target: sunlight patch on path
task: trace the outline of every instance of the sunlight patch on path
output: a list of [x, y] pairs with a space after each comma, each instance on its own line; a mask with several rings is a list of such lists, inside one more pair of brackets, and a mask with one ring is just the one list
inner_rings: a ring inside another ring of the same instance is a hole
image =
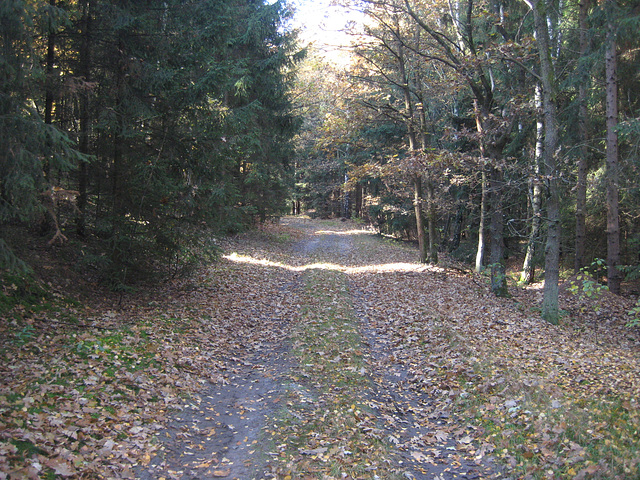
[[330, 263], [321, 263], [321, 262], [299, 266], [290, 265], [280, 262], [276, 262], [266, 259], [260, 259], [249, 256], [233, 253], [222, 257], [236, 263], [241, 263], [280, 268], [296, 272], [302, 272], [310, 270], [328, 270], [342, 272], [347, 274], [380, 273], [393, 272], [398, 273], [423, 272], [444, 273], [445, 269], [440, 267], [415, 263], [405, 263], [401, 262], [354, 267]]
[[319, 230], [314, 233], [314, 235], [339, 235], [343, 236], [354, 235], [374, 235], [373, 231], [367, 230], [348, 230], [344, 231], [332, 230]]

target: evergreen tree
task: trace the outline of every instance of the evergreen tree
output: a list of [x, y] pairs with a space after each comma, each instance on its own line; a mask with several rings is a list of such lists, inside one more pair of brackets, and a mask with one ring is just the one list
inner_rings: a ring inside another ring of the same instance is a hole
[[[78, 233], [100, 239], [106, 254], [91, 257], [116, 287], [126, 285], [129, 274], [155, 258], [190, 255], [190, 244], [199, 241], [194, 229], [205, 224], [218, 231], [236, 230], [283, 211], [292, 179], [292, 138], [299, 125], [288, 100], [293, 68], [299, 57], [294, 36], [283, 27], [289, 13], [282, 2], [268, 4], [260, 0], [197, 0], [193, 2], [151, 0], [144, 2], [83, 0], [69, 3], [56, 0], [23, 1], [11, 0], [1, 4], [2, 38], [1, 86], [2, 180], [0, 223], [31, 220], [44, 211], [42, 197], [54, 178], [57, 186], [70, 194]], [[72, 140], [77, 140], [81, 155], [74, 151]]]
[[[74, 149], [73, 143], [66, 134], [51, 124], [44, 121], [34, 101], [34, 94], [38, 92], [43, 72], [39, 58], [34, 50], [36, 17], [44, 12], [37, 9], [38, 3], [11, 0], [0, 3], [0, 130], [2, 137], [0, 144], [0, 229], [9, 222], [34, 222], [42, 215], [53, 215], [51, 185], [45, 178], [45, 168], [68, 172], [81, 157]], [[12, 254], [0, 233], [0, 263], [3, 267], [26, 269], [25, 265]]]

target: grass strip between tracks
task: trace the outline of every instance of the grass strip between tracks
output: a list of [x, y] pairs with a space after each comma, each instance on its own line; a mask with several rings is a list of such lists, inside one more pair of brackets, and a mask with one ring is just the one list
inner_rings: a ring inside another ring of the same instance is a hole
[[382, 431], [376, 428], [376, 418], [367, 405], [366, 395], [370, 382], [363, 354], [363, 348], [345, 274], [328, 270], [317, 269], [306, 272], [302, 306], [302, 321], [293, 335], [294, 351], [300, 367], [292, 376], [286, 405], [281, 418], [270, 432], [278, 460], [280, 478], [315, 478], [336, 479], [399, 478], [388, 460], [389, 456], [388, 446], [382, 441]]

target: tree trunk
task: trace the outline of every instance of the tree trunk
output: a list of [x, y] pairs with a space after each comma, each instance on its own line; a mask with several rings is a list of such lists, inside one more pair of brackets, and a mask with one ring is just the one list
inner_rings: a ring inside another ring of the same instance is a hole
[[414, 208], [416, 220], [417, 237], [419, 250], [419, 261], [424, 264], [427, 261], [425, 235], [424, 221], [422, 213], [422, 177], [419, 175], [415, 175], [414, 180]]
[[[89, 154], [90, 149], [89, 144], [89, 138], [91, 125], [90, 110], [90, 95], [88, 89], [88, 85], [91, 75], [90, 69], [91, 65], [90, 53], [91, 39], [91, 12], [92, 0], [84, 0], [82, 3], [82, 18], [81, 23], [82, 33], [82, 37], [79, 55], [80, 59], [80, 74], [85, 85], [84, 85], [80, 94], [79, 137], [78, 148], [81, 153], [85, 154]], [[77, 202], [78, 214], [76, 218], [76, 228], [78, 235], [84, 236], [86, 227], [86, 209], [88, 202], [88, 166], [85, 161], [81, 161], [78, 170], [78, 193]]]
[[559, 258], [560, 236], [559, 201], [557, 182], [555, 178], [549, 179], [549, 193], [547, 202], [548, 228], [548, 233], [547, 242], [545, 248], [545, 279], [543, 293], [542, 315], [544, 319], [553, 324], [558, 324], [559, 320], [559, 288], [558, 284], [559, 278]]
[[[492, 160], [491, 166], [484, 165], [482, 182], [483, 194], [481, 209], [481, 220], [478, 249], [476, 260], [476, 270], [481, 271], [482, 260], [479, 261], [480, 249], [484, 249], [484, 226], [487, 206], [491, 209], [490, 224], [490, 238], [491, 288], [494, 294], [501, 296], [506, 296], [506, 277], [504, 273], [504, 265], [502, 257], [504, 253], [503, 226], [501, 203], [502, 182], [501, 175], [494, 164], [499, 159], [501, 149], [494, 143], [486, 141], [485, 137], [486, 133], [485, 128], [489, 118], [489, 111], [486, 105], [478, 106], [477, 99], [474, 103], [475, 120], [480, 139], [479, 145], [483, 161], [488, 157]], [[489, 172], [488, 178], [485, 169]]]
[[[408, 132], [409, 146], [409, 150], [411, 154], [415, 154], [416, 150], [416, 134], [413, 125], [413, 108], [406, 70], [404, 53], [404, 48], [401, 42], [398, 45], [398, 66], [402, 81], [402, 88], [404, 96], [405, 110], [404, 116]], [[422, 264], [426, 262], [426, 247], [424, 221], [422, 213], [422, 179], [421, 175], [416, 173], [414, 176], [414, 209], [416, 222], [417, 236], [419, 251], [419, 260]]]
[[[115, 110], [118, 114], [115, 121], [116, 123], [113, 127], [113, 154], [111, 166], [109, 174], [111, 185], [112, 231], [114, 236], [119, 232], [121, 219], [120, 180], [123, 148], [120, 132], [124, 130], [120, 122], [124, 121], [119, 114], [124, 100], [124, 60], [123, 58], [124, 46], [121, 40], [117, 48], [118, 53], [117, 70], [115, 80], [115, 90], [117, 96], [115, 102]], [[114, 263], [118, 263], [116, 258]]]
[[[438, 260], [436, 230], [436, 211], [434, 185], [431, 178], [427, 178], [427, 216], [428, 245], [426, 247], [426, 262], [432, 264], [437, 264]], [[420, 103], [418, 104], [417, 111], [420, 123], [420, 141], [423, 152], [426, 152], [428, 148], [427, 121], [425, 109], [424, 93], [420, 90]], [[420, 89], [424, 82], [416, 77], [416, 84]]]
[[615, 0], [607, 0], [607, 27], [605, 61], [606, 85], [606, 167], [607, 233], [607, 277], [609, 290], [615, 294], [620, 294], [621, 275], [618, 269], [620, 261], [620, 246], [618, 172], [618, 139], [616, 129], [618, 121], [617, 88], [617, 80], [616, 65], [617, 61], [616, 46]]
[[[49, 15], [49, 24], [47, 42], [47, 48], [45, 72], [45, 95], [44, 118], [45, 124], [51, 125], [53, 121], [54, 87], [53, 83], [54, 77], [55, 55], [55, 50], [57, 33], [54, 25], [54, 21], [51, 17], [56, 6], [56, 0], [49, 0], [49, 4], [51, 8]], [[44, 171], [46, 179], [50, 181], [50, 163], [47, 158], [44, 165]]]
[[542, 316], [552, 324], [557, 324], [559, 320], [559, 290], [558, 286], [559, 276], [560, 229], [559, 194], [558, 189], [556, 152], [558, 141], [558, 136], [556, 96], [556, 83], [549, 42], [549, 32], [547, 26], [546, 6], [544, 0], [526, 0], [533, 11], [537, 44], [540, 58], [540, 72], [543, 94], [543, 111], [545, 131], [544, 153], [543, 157], [548, 181], [547, 216], [548, 220], [548, 231], [545, 249], [545, 279], [543, 293]]
[[535, 281], [535, 258], [538, 253], [538, 245], [540, 241], [540, 235], [542, 215], [541, 213], [542, 207], [542, 189], [539, 177], [532, 180], [531, 190], [532, 222], [530, 235], [520, 280], [521, 283], [529, 285]]
[[362, 185], [358, 182], [355, 187], [355, 214], [356, 218], [362, 218], [362, 210], [363, 194], [363, 190]]
[[481, 191], [480, 218], [478, 236], [478, 241], [475, 266], [475, 271], [479, 273], [483, 270], [485, 251], [485, 224], [487, 205], [487, 181], [485, 168], [483, 165], [481, 184]]
[[[55, 48], [57, 35], [53, 19], [49, 17], [49, 25], [47, 41], [46, 68], [45, 69], [46, 76], [45, 83], [46, 86], [45, 99], [44, 120], [46, 124], [52, 124], [53, 110], [53, 97], [54, 91], [53, 84], [53, 80], [55, 61]], [[49, 4], [51, 8], [50, 16], [53, 15], [56, 5], [56, 0], [49, 0]]]
[[[587, 86], [588, 75], [583, 74], [579, 86], [578, 98], [579, 106], [578, 118], [580, 149], [577, 168], [576, 201], [574, 271], [577, 273], [586, 264], [585, 255], [586, 227], [586, 191], [587, 187], [588, 129]], [[579, 6], [579, 39], [580, 57], [584, 58], [587, 54], [588, 49], [587, 22], [587, 17], [590, 0], [581, 0]]]
[[492, 168], [490, 174], [490, 195], [491, 217], [490, 227], [491, 239], [490, 257], [491, 271], [491, 290], [496, 296], [503, 297], [508, 296], [508, 292], [504, 259], [504, 243], [503, 232], [504, 224], [501, 198], [502, 182], [502, 174], [498, 169]]
[[[48, 0], [51, 7], [51, 12], [49, 12], [47, 38], [47, 47], [45, 63], [45, 80], [44, 84], [45, 92], [44, 119], [44, 123], [48, 125], [53, 124], [54, 88], [54, 82], [55, 50], [57, 33], [52, 16], [56, 6], [56, 0]], [[43, 160], [43, 172], [45, 180], [51, 186], [52, 182], [51, 173], [51, 163], [48, 153]], [[43, 234], [50, 231], [54, 227], [53, 222], [48, 214], [41, 217], [39, 228]]]
[[532, 219], [530, 235], [520, 280], [524, 284], [530, 284], [534, 282], [535, 276], [535, 257], [537, 253], [537, 247], [539, 240], [541, 221], [542, 193], [541, 177], [543, 160], [544, 146], [544, 123], [542, 119], [543, 112], [542, 105], [541, 89], [538, 83], [535, 89], [535, 101], [537, 113], [536, 132], [536, 142], [534, 171], [534, 175], [530, 182], [530, 196], [532, 215]]
[[343, 197], [342, 200], [342, 212], [341, 217], [347, 219], [351, 218], [351, 199], [350, 190], [348, 187], [348, 176], [349, 175], [345, 174], [344, 182], [342, 192]]
[[436, 220], [434, 187], [432, 180], [427, 180], [427, 212], [428, 240], [428, 248], [426, 257], [426, 261], [431, 264], [438, 264], [438, 257], [436, 237]]

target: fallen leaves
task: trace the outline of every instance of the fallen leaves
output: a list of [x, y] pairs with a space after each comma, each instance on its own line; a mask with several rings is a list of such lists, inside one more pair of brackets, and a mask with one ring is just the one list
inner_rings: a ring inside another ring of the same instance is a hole
[[[640, 366], [637, 336], [617, 320], [616, 299], [608, 296], [598, 323], [582, 312], [580, 318], [566, 317], [559, 328], [540, 321], [530, 307], [538, 303], [534, 291], [515, 290], [513, 299], [496, 299], [479, 279], [444, 267], [426, 267], [412, 263], [416, 252], [338, 223], [309, 222], [303, 225], [269, 227], [252, 235], [225, 240], [225, 250], [239, 254], [189, 278], [166, 284], [161, 291], [143, 292], [120, 308], [61, 307], [66, 320], [103, 328], [77, 328], [46, 321], [58, 317], [53, 309], [36, 312], [17, 304], [9, 320], [0, 325], [0, 471], [18, 478], [136, 477], [136, 469], [153, 463], [163, 446], [157, 440], [177, 411], [207, 416], [206, 404], [192, 400], [205, 387], [223, 389], [247, 368], [246, 355], [266, 353], [289, 338], [298, 363], [286, 378], [287, 394], [261, 399], [282, 410], [279, 417], [267, 419], [260, 440], [237, 432], [235, 445], [249, 456], [258, 448], [269, 450], [273, 474], [285, 478], [330, 478], [338, 472], [350, 478], [407, 478], [412, 472], [439, 478], [445, 468], [480, 478], [496, 474], [485, 462], [495, 457], [517, 478], [636, 478], [639, 473], [638, 451]], [[225, 428], [214, 423], [196, 420], [168, 440], [183, 448], [184, 464], [212, 477], [231, 477], [244, 459], [196, 455], [202, 447], [241, 424], [249, 406], [238, 405]], [[186, 469], [168, 468], [156, 477], [179, 478]], [[307, 249], [290, 250], [295, 241]]]
[[[18, 307], [13, 322], [0, 322], [0, 471], [18, 478], [73, 477], [109, 477], [136, 478], [134, 470], [151, 462], [162, 446], [154, 440], [165, 427], [172, 413], [182, 408], [184, 399], [210, 381], [223, 385], [228, 381], [229, 365], [248, 353], [258, 351], [267, 343], [283, 337], [282, 320], [297, 308], [286, 299], [283, 288], [291, 279], [289, 275], [271, 274], [272, 282], [264, 282], [263, 271], [244, 269], [224, 261], [193, 277], [165, 284], [163, 290], [144, 291], [117, 310], [109, 309], [68, 307], [64, 302], [57, 305], [70, 325], [49, 322], [47, 316], [58, 318], [57, 310]], [[263, 298], [279, 299], [276, 308], [264, 308]], [[97, 328], [76, 328], [76, 322]], [[21, 326], [37, 315], [38, 321]]]
[[66, 460], [58, 458], [53, 458], [45, 460], [43, 463], [54, 470], [54, 474], [59, 475], [63, 477], [69, 477], [73, 476], [77, 474], [77, 470], [69, 463]]
[[[302, 280], [306, 286], [301, 302], [301, 319], [293, 334], [293, 347], [301, 367], [292, 375], [293, 386], [282, 417], [269, 432], [278, 448], [272, 452], [278, 460], [280, 478], [285, 478], [289, 471], [295, 478], [334, 478], [338, 471], [343, 478], [413, 478], [417, 475], [427, 475], [447, 470], [462, 475], [479, 477], [481, 459], [463, 459], [462, 454], [475, 454], [470, 439], [465, 438], [466, 429], [447, 424], [433, 430], [438, 435], [422, 435], [430, 429], [417, 424], [424, 418], [425, 424], [431, 426], [430, 415], [434, 426], [447, 416], [441, 411], [433, 411], [424, 403], [421, 395], [408, 399], [400, 388], [389, 391], [390, 385], [381, 378], [388, 374], [390, 365], [383, 362], [382, 353], [369, 345], [385, 335], [371, 336], [360, 309], [362, 291], [354, 285], [353, 278], [362, 273], [383, 276], [390, 272], [426, 272], [423, 266], [400, 261], [393, 264], [399, 268], [388, 269], [377, 260], [375, 268], [370, 268], [369, 244], [361, 245], [361, 238], [372, 239], [370, 234], [335, 227], [318, 233], [302, 249], [304, 256], [293, 255], [287, 265], [298, 265], [295, 270], [303, 273]], [[418, 340], [417, 336], [401, 343], [409, 344]], [[406, 372], [397, 372], [398, 378], [406, 378]], [[396, 248], [389, 259], [400, 250]]]
[[[636, 396], [640, 388], [639, 341], [630, 330], [612, 324], [609, 336], [602, 336], [600, 327], [578, 326], [567, 318], [562, 326], [554, 327], [542, 322], [531, 309], [536, 299], [527, 298], [523, 292], [515, 292], [516, 301], [495, 298], [485, 289], [478, 289], [479, 280], [452, 272], [445, 276], [426, 273], [422, 276], [400, 273], [381, 276], [364, 273], [355, 275], [355, 281], [361, 291], [367, 292], [365, 312], [378, 338], [382, 339], [394, 361], [406, 366], [412, 374], [408, 384], [415, 392], [424, 392], [434, 397], [443, 410], [475, 421], [479, 432], [463, 440], [474, 439], [490, 447], [477, 452], [486, 455], [496, 446], [506, 465], [523, 476], [545, 476], [550, 471], [555, 475], [566, 477], [571, 469], [583, 477], [593, 471], [625, 477], [638, 474], [638, 462], [635, 456], [640, 421]], [[387, 253], [372, 248], [370, 253], [378, 259]], [[615, 305], [610, 297], [606, 306], [610, 315]], [[565, 442], [569, 438], [582, 446], [580, 450]], [[622, 403], [631, 408], [621, 410]], [[458, 438], [458, 445], [467, 445]]]
[[288, 475], [298, 478], [318, 478], [340, 470], [344, 478], [356, 478], [368, 471], [382, 475], [391, 472], [383, 462], [387, 455], [385, 446], [371, 433], [375, 426], [375, 417], [367, 406], [365, 394], [369, 384], [364, 363], [361, 339], [350, 301], [350, 294], [345, 274], [330, 270], [314, 269], [307, 271], [302, 279], [304, 286], [300, 301], [301, 319], [292, 333], [293, 348], [300, 366], [291, 374], [291, 384], [286, 405], [270, 433], [272, 441], [276, 444], [280, 479]]
[[412, 451], [411, 453], [411, 457], [415, 460], [419, 462], [423, 462], [427, 460], [428, 460], [428, 456], [423, 453], [424, 452], [416, 451]]
[[226, 477], [230, 475], [231, 473], [231, 469], [229, 468], [222, 470], [213, 470], [210, 474], [214, 477]]

